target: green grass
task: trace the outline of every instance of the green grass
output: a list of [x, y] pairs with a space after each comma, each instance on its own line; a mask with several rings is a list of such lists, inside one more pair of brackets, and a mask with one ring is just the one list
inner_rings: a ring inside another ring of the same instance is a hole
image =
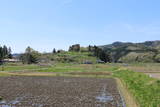
[[[14, 71], [33, 70], [40, 72], [92, 72], [103, 71], [103, 72], [112, 70], [108, 65], [102, 64], [79, 64], [63, 63], [57, 63], [49, 67], [43, 66], [45, 67], [41, 66], [43, 67], [36, 65], [22, 65], [12, 66], [4, 65], [3, 67], [4, 71]], [[2, 71], [2, 66], [0, 66], [0, 71]], [[42, 68], [47, 68], [45, 69], [40, 69]], [[36, 70], [37, 69], [39, 70]]]
[[110, 68], [110, 67], [104, 64], [90, 64], [92, 65], [88, 64], [69, 64], [59, 63], [61, 64], [57, 64], [49, 68], [44, 70], [42, 69], [43, 70], [38, 70], [38, 72], [104, 72], [112, 70]]
[[141, 107], [160, 107], [160, 81], [155, 79], [151, 78], [148, 76], [144, 74], [131, 71], [127, 70], [115, 70], [114, 75], [115, 76], [121, 79], [125, 84], [129, 90], [133, 95], [138, 102], [139, 102], [140, 106]]
[[63, 53], [59, 53], [55, 55], [54, 55], [53, 59], [56, 61], [60, 62], [64, 62], [67, 63], [65, 62], [70, 63], [82, 63], [86, 61], [90, 61], [94, 63], [96, 63], [97, 58], [92, 56], [91, 53], [87, 52], [61, 52]]
[[8, 73], [0, 72], [0, 77], [9, 76], [10, 76]]
[[[11, 66], [5, 65], [7, 66], [3, 65], [5, 66], [0, 66], [0, 71], [13, 71], [24, 70], [28, 69], [26, 70], [38, 69], [43, 68], [45, 67], [41, 67], [37, 65], [21, 65], [15, 66]], [[3, 67], [3, 68], [2, 69], [2, 67]]]

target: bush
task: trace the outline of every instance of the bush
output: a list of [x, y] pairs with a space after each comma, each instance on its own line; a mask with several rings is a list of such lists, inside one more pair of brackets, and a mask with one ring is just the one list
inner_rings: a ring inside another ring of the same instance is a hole
[[160, 62], [160, 54], [157, 54], [155, 57], [155, 61], [158, 62]]
[[20, 56], [20, 58], [22, 61], [22, 62], [27, 64], [38, 63], [38, 60], [41, 54], [39, 53], [37, 53], [39, 52], [32, 49], [33, 48], [28, 47], [25, 52], [25, 53]]

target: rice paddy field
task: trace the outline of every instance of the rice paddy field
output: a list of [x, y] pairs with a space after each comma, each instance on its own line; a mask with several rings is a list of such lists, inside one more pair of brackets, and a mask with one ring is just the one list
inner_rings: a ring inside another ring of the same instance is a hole
[[[70, 64], [61, 63], [50, 66], [28, 65], [7, 65], [3, 66], [3, 71], [0, 71], [0, 107], [160, 107], [160, 96], [159, 92], [160, 88], [160, 82], [159, 78], [151, 76], [151, 75], [147, 73], [153, 73], [157, 76], [160, 70], [159, 64]], [[119, 82], [116, 81], [119, 80]]]
[[22, 106], [31, 107], [123, 107], [123, 101], [119, 92], [116, 85], [116, 81], [114, 79], [110, 78], [105, 79], [89, 78], [84, 78], [80, 77], [76, 78], [72, 77], [31, 77], [33, 76], [27, 77], [23, 76], [19, 77], [15, 76], [13, 77], [1, 77], [0, 80], [1, 89], [0, 94], [5, 100], [1, 100], [0, 105], [3, 107], [9, 107], [7, 106], [16, 107], [24, 107]]

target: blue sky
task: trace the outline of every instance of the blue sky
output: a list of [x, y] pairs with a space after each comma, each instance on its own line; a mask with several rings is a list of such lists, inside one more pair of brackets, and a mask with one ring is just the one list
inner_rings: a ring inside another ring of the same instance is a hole
[[150, 40], [160, 40], [160, 0], [0, 0], [0, 44], [3, 45], [11, 46], [13, 52], [23, 52], [27, 46], [30, 46], [37, 50], [42, 52], [47, 51], [52, 51], [53, 48], [60, 49], [68, 49], [69, 46], [73, 44], [78, 43], [84, 46], [90, 45], [99, 45], [108, 44], [116, 41], [129, 42], [140, 42]]

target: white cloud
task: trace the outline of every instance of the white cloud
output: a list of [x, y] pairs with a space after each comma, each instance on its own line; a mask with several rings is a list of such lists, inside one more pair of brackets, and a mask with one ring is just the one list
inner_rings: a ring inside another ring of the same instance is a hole
[[74, 1], [72, 0], [63, 0], [62, 3], [63, 6], [68, 5], [69, 5]]

